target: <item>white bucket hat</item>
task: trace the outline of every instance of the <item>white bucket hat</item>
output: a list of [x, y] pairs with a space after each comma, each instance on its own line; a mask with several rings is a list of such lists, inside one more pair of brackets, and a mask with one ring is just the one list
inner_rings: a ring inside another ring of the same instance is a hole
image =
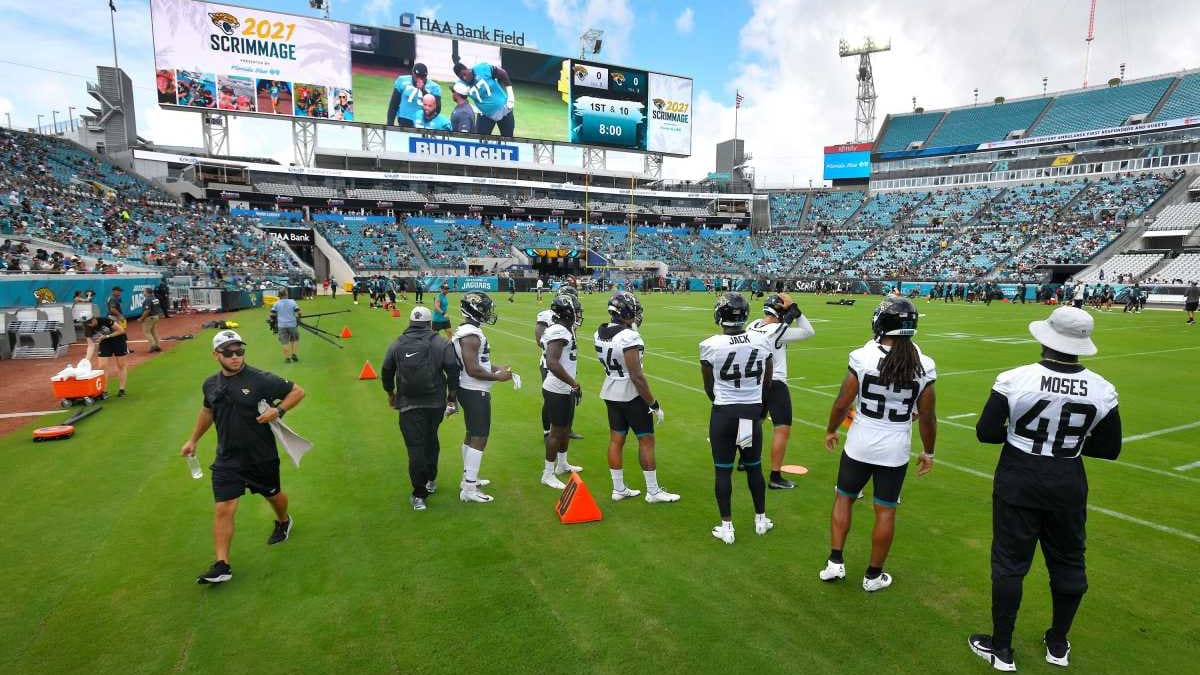
[[1093, 317], [1084, 310], [1067, 306], [1062, 306], [1055, 309], [1047, 319], [1042, 321], [1034, 321], [1029, 324], [1029, 332], [1044, 346], [1064, 354], [1080, 356], [1089, 356], [1097, 353], [1097, 348], [1091, 338], [1094, 326]]

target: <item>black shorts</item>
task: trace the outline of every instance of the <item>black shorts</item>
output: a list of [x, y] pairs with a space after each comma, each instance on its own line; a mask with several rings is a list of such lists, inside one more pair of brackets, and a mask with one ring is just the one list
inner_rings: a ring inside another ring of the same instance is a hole
[[648, 406], [639, 396], [625, 402], [605, 400], [608, 416], [609, 427], [611, 431], [624, 435], [631, 429], [638, 438], [654, 434], [653, 415]]
[[443, 321], [432, 321], [432, 330], [436, 332], [444, 330], [449, 330], [451, 327], [451, 323], [447, 320]]
[[462, 409], [467, 436], [486, 437], [490, 434], [491, 414], [491, 397], [489, 392], [464, 389], [460, 388], [457, 393], [459, 405]]
[[126, 356], [129, 352], [128, 347], [127, 335], [124, 334], [117, 337], [100, 341], [98, 345], [97, 356], [102, 357]]
[[1186, 302], [1184, 307], [1185, 311], [1189, 312], [1193, 312], [1197, 311], [1199, 303], [1195, 302]]
[[1076, 308], [1082, 308], [1084, 303], [1084, 299], [1074, 299], [1072, 302], [1072, 306]]
[[212, 485], [215, 502], [220, 502], [240, 498], [248, 490], [252, 493], [262, 495], [269, 498], [280, 492], [280, 484], [279, 459], [272, 461], [235, 468], [221, 467], [214, 465], [210, 468], [212, 475]]
[[778, 380], [772, 380], [767, 390], [766, 403], [773, 427], [792, 426], [792, 405], [789, 390], [786, 383]]
[[885, 466], [861, 462], [850, 457], [843, 450], [841, 457], [836, 487], [838, 495], [855, 499], [869, 480], [873, 480], [873, 498], [877, 505], [894, 508], [899, 505], [900, 495], [908, 467], [907, 463], [896, 467]]
[[[762, 440], [761, 405], [753, 404], [741, 404], [737, 405], [713, 405], [710, 415], [709, 436], [714, 464], [717, 469], [733, 470], [735, 460], [740, 453], [741, 465], [749, 468], [758, 467], [761, 463]], [[750, 419], [753, 429], [753, 442], [749, 448], [738, 448], [736, 444], [737, 434], [741, 419]]]
[[560, 394], [543, 389], [543, 409], [547, 413], [550, 424], [556, 427], [571, 429], [575, 410], [575, 397], [571, 394]]

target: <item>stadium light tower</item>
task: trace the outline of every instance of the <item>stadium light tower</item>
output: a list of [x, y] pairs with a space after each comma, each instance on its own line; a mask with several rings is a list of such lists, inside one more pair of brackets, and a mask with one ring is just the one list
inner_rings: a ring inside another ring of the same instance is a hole
[[603, 30], [591, 28], [585, 31], [580, 37], [580, 59], [599, 54], [602, 46]]
[[859, 64], [856, 78], [858, 82], [857, 109], [855, 120], [855, 143], [868, 142], [872, 140], [875, 121], [875, 112], [876, 94], [873, 77], [873, 72], [870, 55], [890, 50], [890, 40], [885, 44], [876, 43], [871, 37], [866, 36], [861, 44], [852, 46], [845, 39], [839, 40], [839, 56], [843, 58], [859, 56]]

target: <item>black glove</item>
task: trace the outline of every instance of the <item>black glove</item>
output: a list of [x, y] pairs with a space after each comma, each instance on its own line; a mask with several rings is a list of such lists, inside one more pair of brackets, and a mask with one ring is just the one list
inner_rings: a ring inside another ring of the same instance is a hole
[[784, 315], [782, 319], [784, 323], [790, 324], [798, 319], [803, 314], [798, 305], [793, 304], [785, 310]]
[[575, 405], [578, 406], [582, 403], [583, 396], [581, 387], [577, 387], [573, 390], [572, 394], [575, 399]]

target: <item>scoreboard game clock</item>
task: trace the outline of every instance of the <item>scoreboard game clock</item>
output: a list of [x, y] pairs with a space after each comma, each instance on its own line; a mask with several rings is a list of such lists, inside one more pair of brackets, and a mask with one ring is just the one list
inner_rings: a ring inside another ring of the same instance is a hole
[[573, 61], [572, 66], [570, 120], [570, 142], [636, 150], [646, 150], [646, 133], [648, 74], [644, 72], [578, 61]]

